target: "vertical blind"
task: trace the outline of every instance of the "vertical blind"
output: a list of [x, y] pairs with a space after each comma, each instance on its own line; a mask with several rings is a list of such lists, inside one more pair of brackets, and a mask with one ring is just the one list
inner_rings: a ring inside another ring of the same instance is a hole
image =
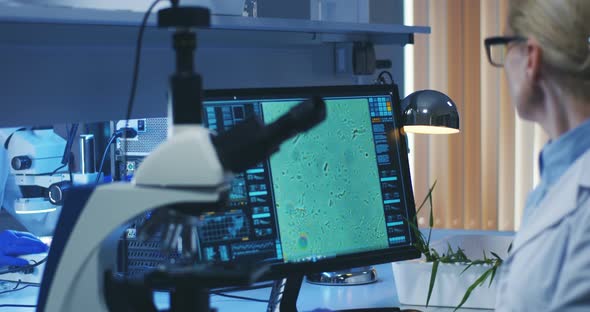
[[[414, 25], [429, 25], [433, 32], [428, 35], [416, 35], [413, 52], [414, 90], [434, 89], [448, 94], [457, 104], [461, 121], [461, 133], [453, 135], [414, 135], [413, 158], [413, 178], [416, 202], [420, 203], [436, 179], [437, 183], [433, 196], [435, 227], [493, 230], [517, 230], [526, 198], [538, 180], [538, 153], [547, 140], [546, 135], [538, 126], [520, 119], [510, 101], [508, 86], [503, 70], [489, 65], [482, 40], [488, 36], [501, 35], [505, 25], [508, 0], [412, 0]], [[428, 221], [428, 209], [424, 209], [418, 217], [421, 226], [426, 226]]]

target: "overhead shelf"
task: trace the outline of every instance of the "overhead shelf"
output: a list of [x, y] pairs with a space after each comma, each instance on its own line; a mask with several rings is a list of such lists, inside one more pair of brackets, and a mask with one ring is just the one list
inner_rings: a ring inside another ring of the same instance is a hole
[[[413, 43], [413, 35], [417, 33], [427, 34], [431, 32], [429, 27], [382, 24], [350, 23], [305, 20], [213, 15], [211, 29], [198, 31], [204, 36], [199, 40], [204, 47], [210, 44], [217, 45], [246, 46], [256, 44], [257, 47], [268, 45], [286, 45], [315, 44], [329, 42], [341, 42], [370, 41], [377, 44], [402, 44]], [[59, 7], [21, 6], [16, 7], [0, 6], [0, 33], [2, 42], [21, 43], [36, 42], [34, 44], [74, 42], [78, 44], [97, 43], [112, 44], [133, 43], [128, 41], [126, 33], [137, 28], [144, 14], [140, 12], [113, 10], [100, 10]], [[169, 35], [155, 35], [148, 39], [147, 44], [169, 43]], [[159, 31], [155, 32], [149, 30], [156, 29], [156, 19], [154, 13], [148, 23], [148, 33], [167, 33]]]
[[[142, 12], [75, 9], [65, 7], [9, 6], [0, 4], [0, 57], [2, 64], [0, 75], [0, 126], [43, 125], [80, 121], [100, 121], [121, 119], [125, 116], [139, 23], [143, 17]], [[400, 45], [412, 43], [414, 34], [430, 32], [430, 27], [330, 22], [288, 19], [252, 18], [237, 16], [213, 16], [211, 28], [198, 31], [196, 58], [197, 71], [202, 75], [205, 87], [218, 89], [252, 87], [357, 84], [359, 77], [352, 74], [352, 42], [369, 41], [380, 46], [375, 49], [382, 52], [378, 57], [393, 60], [392, 69], [395, 77], [402, 77], [403, 66], [397, 57], [402, 53]], [[174, 67], [171, 32], [157, 28], [155, 13], [149, 21], [143, 43], [141, 68], [133, 117], [166, 116], [168, 78]], [[336, 70], [336, 54], [340, 68]]]

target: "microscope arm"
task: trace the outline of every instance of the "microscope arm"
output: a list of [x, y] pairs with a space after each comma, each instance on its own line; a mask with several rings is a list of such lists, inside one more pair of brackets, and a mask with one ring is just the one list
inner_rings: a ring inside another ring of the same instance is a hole
[[200, 192], [192, 190], [177, 190], [160, 188], [140, 187], [127, 183], [114, 183], [99, 186], [95, 189], [80, 190], [88, 196], [77, 201], [75, 196], [68, 197], [63, 208], [64, 213], [58, 223], [43, 278], [38, 304], [38, 311], [82, 311], [89, 312], [108, 311], [104, 297], [104, 277], [106, 271], [115, 271], [117, 242], [124, 230], [118, 224], [146, 211], [182, 202], [213, 202], [218, 200], [218, 195], [214, 192]]

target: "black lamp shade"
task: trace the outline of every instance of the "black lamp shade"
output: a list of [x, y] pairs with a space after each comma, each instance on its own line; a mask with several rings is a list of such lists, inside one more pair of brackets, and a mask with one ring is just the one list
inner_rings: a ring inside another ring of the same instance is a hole
[[408, 95], [402, 102], [404, 130], [408, 132], [432, 134], [450, 134], [459, 132], [459, 116], [455, 103], [446, 95], [440, 92], [432, 90], [421, 90]]

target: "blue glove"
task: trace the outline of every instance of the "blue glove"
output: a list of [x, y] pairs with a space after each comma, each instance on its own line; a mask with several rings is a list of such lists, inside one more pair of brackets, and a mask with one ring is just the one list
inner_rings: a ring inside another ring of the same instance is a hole
[[36, 237], [30, 233], [6, 230], [0, 232], [0, 266], [24, 266], [29, 264], [27, 260], [16, 257], [22, 255], [40, 253], [48, 251], [48, 247]]

